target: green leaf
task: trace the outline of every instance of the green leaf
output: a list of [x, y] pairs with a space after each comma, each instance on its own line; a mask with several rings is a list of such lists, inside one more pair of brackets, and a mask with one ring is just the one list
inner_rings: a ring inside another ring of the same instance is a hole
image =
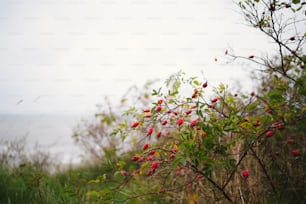
[[293, 0], [292, 3], [295, 4], [299, 4], [300, 2], [300, 0]]
[[196, 80], [194, 80], [193, 83], [198, 86], [201, 84]]

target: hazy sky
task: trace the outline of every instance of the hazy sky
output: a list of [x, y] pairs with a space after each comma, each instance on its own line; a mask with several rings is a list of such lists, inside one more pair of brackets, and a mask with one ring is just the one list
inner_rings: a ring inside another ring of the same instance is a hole
[[[244, 85], [249, 86], [247, 75], [249, 70], [244, 71], [238, 66], [225, 66], [223, 58], [225, 49], [233, 48], [235, 52], [242, 55], [259, 54], [272, 46], [266, 37], [257, 31], [245, 25], [237, 5], [231, 0], [100, 0], [0, 0], [0, 112], [17, 113], [84, 113], [96, 110], [95, 104], [101, 103], [105, 95], [117, 100], [132, 84], [143, 84], [148, 80], [157, 78], [163, 80], [172, 73], [182, 70], [191, 76], [198, 75], [203, 71], [206, 79], [213, 85], [220, 83], [230, 83], [236, 78]], [[213, 58], [219, 58], [216, 63]]]

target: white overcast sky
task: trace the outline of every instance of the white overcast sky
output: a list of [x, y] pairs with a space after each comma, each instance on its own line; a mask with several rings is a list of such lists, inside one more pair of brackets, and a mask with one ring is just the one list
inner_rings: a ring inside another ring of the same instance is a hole
[[[239, 54], [247, 56], [251, 54], [260, 54], [273, 46], [264, 35], [245, 25], [237, 5], [231, 0], [0, 0], [0, 113], [82, 113], [95, 111], [95, 105], [103, 101], [104, 95], [115, 99], [119, 98], [128, 88], [134, 84], [142, 85], [148, 80], [157, 78], [163, 80], [172, 73], [183, 70], [190, 76], [200, 75], [201, 70], [210, 84], [215, 85], [221, 82], [229, 84], [235, 79], [239, 80], [243, 85], [249, 86], [247, 75], [250, 70], [243, 71], [239, 66], [225, 66], [222, 59], [225, 49], [232, 48]], [[213, 61], [215, 57], [219, 58], [218, 62]]]

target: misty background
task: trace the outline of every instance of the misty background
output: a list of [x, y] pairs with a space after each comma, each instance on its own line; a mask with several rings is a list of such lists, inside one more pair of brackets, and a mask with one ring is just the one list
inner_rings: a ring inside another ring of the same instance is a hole
[[264, 56], [266, 50], [269, 54], [273, 48], [268, 38], [250, 27], [246, 26], [237, 4], [231, 0], [180, 0], [174, 1], [166, 0], [31, 0], [1, 0], [0, 6], [0, 139], [13, 139], [26, 136], [29, 145], [39, 144], [52, 153], [60, 155], [63, 162], [78, 162], [80, 151], [71, 138], [73, 128], [84, 118], [91, 119], [97, 110], [97, 105], [102, 103], [106, 95], [114, 105], [132, 84], [141, 86], [149, 80], [157, 79], [162, 83], [168, 76], [181, 70], [192, 76], [204, 77], [212, 88], [220, 83], [232, 85], [239, 83], [244, 90], [253, 89], [248, 75], [253, 68], [248, 65], [227, 64], [224, 55], [225, 49], [232, 50], [238, 55], [248, 56], [253, 55]]

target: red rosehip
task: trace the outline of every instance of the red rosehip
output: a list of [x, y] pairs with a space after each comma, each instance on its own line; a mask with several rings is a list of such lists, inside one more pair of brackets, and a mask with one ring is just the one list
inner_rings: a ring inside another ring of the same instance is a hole
[[202, 85], [203, 88], [206, 88], [208, 86], [207, 82], [204, 82]]
[[155, 160], [154, 156], [153, 155], [149, 155], [147, 158], [148, 161], [151, 161]]
[[203, 177], [203, 175], [199, 175], [201, 174], [197, 175], [196, 179], [199, 180], [201, 180]]
[[174, 159], [175, 158], [175, 154], [172, 153], [169, 157], [170, 159]]
[[143, 162], [147, 159], [145, 157], [141, 157], [141, 159], [140, 157], [138, 161], [141, 162]]
[[139, 122], [137, 121], [135, 122], [130, 126], [134, 128], [138, 126], [139, 124]]
[[167, 110], [166, 113], [169, 114], [173, 112], [171, 110]]
[[157, 103], [160, 104], [164, 103], [163, 102], [163, 99], [159, 99]]
[[168, 137], [171, 133], [171, 131], [167, 131], [166, 134]]
[[124, 177], [125, 176], [127, 175], [127, 172], [124, 170], [122, 170], [121, 173]]
[[174, 115], [178, 115], [178, 114], [175, 110], [173, 113]]
[[158, 192], [161, 193], [165, 193], [167, 191], [164, 189], [162, 189]]
[[162, 125], [166, 125], [168, 122], [169, 121], [165, 120], [162, 122]]
[[155, 154], [155, 150], [153, 149], [149, 151], [149, 155], [154, 155]]
[[295, 140], [293, 139], [288, 139], [287, 142], [289, 144], [294, 144], [295, 142]]
[[138, 161], [140, 157], [137, 155], [134, 156], [130, 159], [133, 161]]
[[143, 150], [145, 150], [149, 148], [149, 144], [145, 143], [143, 146]]
[[188, 115], [193, 112], [192, 111], [191, 109], [187, 110], [185, 113]]
[[148, 128], [147, 133], [149, 135], [151, 135], [153, 132], [153, 128]]
[[273, 114], [273, 108], [272, 110], [271, 108], [267, 110], [267, 113], [272, 114]]
[[266, 137], [272, 137], [274, 133], [272, 132], [274, 131], [267, 131], [266, 133]]
[[183, 124], [183, 119], [181, 118], [180, 117], [177, 121], [177, 123], [179, 126]]
[[155, 173], [155, 169], [150, 169], [152, 170], [149, 170], [147, 175], [150, 176], [154, 174]]
[[205, 131], [202, 133], [202, 138], [205, 138], [207, 134]]
[[212, 104], [213, 103], [217, 102], [219, 98], [217, 97], [213, 97], [211, 100]]
[[160, 164], [156, 161], [153, 161], [151, 165], [152, 170], [153, 169], [156, 169], [159, 165]]
[[243, 170], [245, 171], [241, 171], [243, 172], [241, 173], [244, 178], [248, 178], [249, 174], [249, 171], [247, 170]]
[[151, 111], [149, 110], [151, 109], [147, 108], [142, 111], [146, 113], [149, 112]]
[[157, 106], [155, 110], [157, 111], [155, 112], [159, 112], [163, 109], [162, 108], [161, 106]]
[[148, 118], [152, 117], [151, 116], [151, 114], [152, 113], [149, 112], [145, 113], [145, 117]]
[[162, 134], [162, 132], [158, 132], [157, 134], [157, 138], [160, 138]]
[[198, 118], [193, 120], [192, 120], [190, 124], [192, 127], [196, 126], [198, 122], [199, 123], [200, 122], [200, 118]]
[[292, 150], [291, 153], [293, 156], [299, 156], [301, 154], [296, 150]]

